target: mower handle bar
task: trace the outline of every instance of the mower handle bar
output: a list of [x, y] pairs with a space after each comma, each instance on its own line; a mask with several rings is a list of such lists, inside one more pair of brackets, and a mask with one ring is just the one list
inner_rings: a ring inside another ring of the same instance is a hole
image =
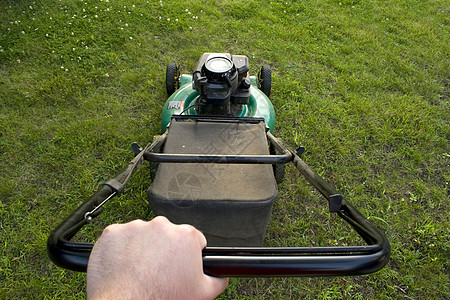
[[[374, 272], [380, 269], [386, 264], [389, 257], [390, 247], [386, 237], [367, 221], [358, 211], [348, 204], [344, 203], [341, 210], [338, 214], [347, 221], [370, 244], [366, 246], [318, 247], [298, 247], [252, 248], [242, 247], [238, 248], [216, 247], [208, 247], [203, 250], [203, 266], [205, 274], [218, 277], [279, 276], [328, 276], [361, 275]], [[94, 208], [96, 204], [113, 192], [108, 186], [104, 186], [82, 205], [51, 234], [48, 241], [48, 251], [51, 259], [58, 265], [64, 268], [77, 271], [86, 271], [93, 244], [69, 242], [71, 238], [88, 222], [84, 217], [85, 212]]]
[[[356, 232], [365, 240], [368, 246], [312, 247], [280, 247], [264, 248], [238, 247], [206, 247], [203, 251], [203, 267], [205, 274], [218, 277], [279, 276], [328, 276], [361, 275], [376, 272], [386, 264], [390, 255], [390, 245], [386, 237], [353, 207], [342, 199], [335, 189], [318, 175], [295, 153], [285, 149], [279, 140], [267, 132], [268, 138], [278, 151], [284, 152], [274, 160], [285, 160], [288, 155], [295, 166], [325, 197], [329, 202], [330, 211], [336, 213], [353, 227]], [[158, 155], [145, 155], [160, 149], [164, 143], [166, 134], [162, 136], [138, 154], [125, 171], [104, 185], [84, 203], [80, 206], [51, 233], [47, 245], [49, 256], [54, 263], [64, 268], [77, 271], [86, 271], [93, 244], [87, 243], [78, 243], [70, 241], [77, 232], [93, 218], [102, 212], [102, 206], [106, 198], [111, 198], [121, 191], [130, 177], [142, 163], [144, 159], [158, 162]], [[227, 163], [240, 163], [237, 155]], [[256, 159], [268, 159], [260, 156]], [[250, 157], [245, 156], [245, 161]], [[258, 163], [268, 163], [264, 161]]]

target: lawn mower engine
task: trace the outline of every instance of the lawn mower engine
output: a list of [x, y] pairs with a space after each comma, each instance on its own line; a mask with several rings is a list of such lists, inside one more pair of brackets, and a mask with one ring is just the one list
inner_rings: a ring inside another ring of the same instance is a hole
[[248, 104], [250, 95], [250, 84], [248, 57], [241, 55], [231, 55], [227, 53], [205, 53], [201, 57], [193, 74], [193, 84], [194, 88], [200, 95], [197, 104], [197, 108], [198, 114], [206, 114], [227, 116], [239, 114], [241, 106]]

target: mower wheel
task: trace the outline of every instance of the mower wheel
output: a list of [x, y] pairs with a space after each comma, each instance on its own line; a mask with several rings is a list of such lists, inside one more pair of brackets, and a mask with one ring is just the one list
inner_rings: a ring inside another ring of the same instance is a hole
[[159, 163], [157, 162], [150, 162], [150, 178], [152, 182], [154, 181], [158, 167], [159, 167]]
[[[284, 164], [274, 164], [272, 165], [275, 179], [277, 184], [281, 184], [284, 179], [285, 175], [285, 169], [286, 165]], [[278, 154], [275, 148], [271, 143], [269, 147], [270, 153], [272, 155], [276, 155]]]
[[258, 74], [258, 88], [268, 97], [270, 96], [271, 88], [271, 74], [272, 72], [270, 66], [264, 64], [261, 68], [260, 72]]
[[180, 72], [179, 67], [177, 64], [173, 63], [168, 63], [166, 69], [166, 89], [168, 96], [170, 96], [179, 88], [180, 84]]
[[273, 167], [274, 174], [276, 181], [277, 184], [281, 184], [285, 176], [285, 164], [274, 164]]
[[[157, 171], [159, 166], [159, 162], [150, 161], [149, 164], [150, 173], [149, 171], [151, 181], [153, 182], [155, 178], [156, 174]], [[158, 141], [161, 137], [160, 135], [154, 135], [153, 138], [152, 143], [154, 143]]]

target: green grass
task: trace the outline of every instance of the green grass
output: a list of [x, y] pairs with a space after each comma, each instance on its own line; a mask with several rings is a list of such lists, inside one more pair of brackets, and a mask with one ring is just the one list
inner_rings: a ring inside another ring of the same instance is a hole
[[[305, 160], [387, 235], [392, 245], [391, 259], [387, 267], [373, 275], [336, 278], [279, 278], [233, 279], [221, 299], [449, 299], [449, 203], [450, 159], [449, 52], [450, 38], [448, 1], [427, 1], [320, 0], [312, 1], [142, 1], [104, 0], [0, 1], [0, 271], [0, 299], [52, 298], [77, 299], [85, 296], [85, 274], [67, 271], [53, 265], [47, 257], [45, 245], [50, 231], [104, 181], [113, 176], [132, 159], [130, 144], [135, 141], [144, 144], [159, 132], [159, 116], [166, 97], [164, 87], [165, 65], [169, 62], [181, 63], [185, 73], [191, 72], [202, 52], [228, 52], [248, 55], [253, 75], [263, 63], [273, 66], [272, 100], [277, 114], [276, 133], [292, 147], [303, 144], [307, 149]], [[266, 238], [266, 245], [341, 245], [362, 242], [337, 217], [328, 213], [325, 200], [292, 169], [288, 168], [288, 179], [280, 186], [280, 196], [275, 205]], [[106, 212], [81, 236], [93, 241], [106, 224], [153, 217], [146, 203], [146, 189], [150, 183], [148, 167], [144, 167], [133, 178], [125, 192], [106, 207]]]

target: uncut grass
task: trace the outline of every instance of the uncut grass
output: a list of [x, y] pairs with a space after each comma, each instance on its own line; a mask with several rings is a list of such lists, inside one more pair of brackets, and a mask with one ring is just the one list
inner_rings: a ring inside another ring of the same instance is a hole
[[[22, 299], [38, 295], [44, 298], [84, 298], [85, 274], [61, 270], [47, 259], [45, 245], [49, 232], [103, 182], [118, 172], [133, 157], [129, 145], [136, 140], [143, 145], [160, 132], [159, 117], [165, 98], [164, 79], [165, 63], [181, 62], [184, 72], [190, 73], [202, 52], [225, 51], [249, 56], [253, 75], [263, 63], [273, 66], [272, 100], [277, 114], [276, 132], [292, 147], [303, 145], [307, 148], [304, 158], [317, 172], [333, 183], [344, 196], [388, 235], [392, 245], [390, 264], [378, 273], [366, 276], [335, 278], [282, 278], [234, 279], [221, 298], [254, 299], [340, 299], [344, 298], [367, 299], [391, 298], [448, 299], [448, 240], [449, 125], [448, 83], [449, 73], [448, 8], [443, 1], [420, 2], [416, 1], [313, 1], [309, 2], [255, 1], [176, 1], [82, 1], [2, 1], [0, 13], [0, 69], [1, 237], [2, 245], [0, 298]], [[325, 200], [289, 167], [288, 176], [280, 188], [280, 196], [275, 205], [266, 238], [267, 246], [291, 246], [364, 244], [338, 217], [328, 214]], [[146, 204], [145, 188], [151, 183], [145, 166], [133, 178], [125, 192], [111, 203], [93, 225], [79, 235], [79, 240], [94, 241], [106, 224], [153, 216]]]

